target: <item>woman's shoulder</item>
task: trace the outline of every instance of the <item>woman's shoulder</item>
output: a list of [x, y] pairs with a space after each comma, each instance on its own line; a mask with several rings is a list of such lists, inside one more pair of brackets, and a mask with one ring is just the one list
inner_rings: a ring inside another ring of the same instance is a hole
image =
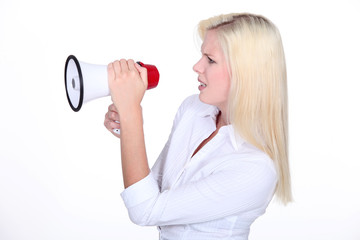
[[233, 167], [237, 166], [241, 166], [242, 169], [244, 165], [254, 166], [256, 165], [261, 167], [261, 168], [266, 166], [267, 169], [271, 171], [276, 172], [273, 160], [262, 150], [256, 147], [250, 143], [234, 132], [233, 126], [229, 125], [222, 128], [220, 133], [224, 136], [228, 136], [227, 139], [230, 144], [226, 144], [228, 150], [227, 150], [225, 154], [221, 155], [221, 160], [222, 164]]
[[228, 160], [236, 162], [238, 164], [249, 164], [254, 166], [256, 165], [261, 168], [265, 167], [276, 175], [276, 171], [275, 166], [273, 161], [265, 152], [261, 150], [249, 143], [245, 141], [241, 144], [241, 145], [238, 150], [228, 156]]

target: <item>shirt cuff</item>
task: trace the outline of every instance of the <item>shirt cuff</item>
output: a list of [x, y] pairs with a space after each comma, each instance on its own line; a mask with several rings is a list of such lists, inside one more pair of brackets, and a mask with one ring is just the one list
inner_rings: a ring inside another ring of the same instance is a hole
[[159, 188], [158, 183], [155, 179], [152, 173], [150, 171], [149, 175], [125, 189], [121, 194], [121, 196], [123, 200], [126, 207], [129, 208], [133, 207], [159, 194]]

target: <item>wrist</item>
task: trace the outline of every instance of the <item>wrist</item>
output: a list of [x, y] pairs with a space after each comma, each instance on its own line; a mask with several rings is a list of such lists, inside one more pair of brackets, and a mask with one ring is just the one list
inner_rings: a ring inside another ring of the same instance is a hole
[[142, 109], [141, 105], [136, 105], [134, 106], [127, 106], [126, 109], [124, 108], [120, 110], [118, 110], [119, 112], [119, 118], [120, 126], [126, 126], [123, 124], [128, 124], [135, 125], [143, 120], [142, 117]]

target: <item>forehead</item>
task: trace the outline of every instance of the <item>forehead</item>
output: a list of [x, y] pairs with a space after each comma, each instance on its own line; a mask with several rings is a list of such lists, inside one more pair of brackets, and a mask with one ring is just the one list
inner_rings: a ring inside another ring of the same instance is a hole
[[217, 35], [216, 30], [208, 30], [205, 35], [203, 43], [201, 47], [201, 51], [205, 53], [215, 53], [221, 51], [221, 49]]

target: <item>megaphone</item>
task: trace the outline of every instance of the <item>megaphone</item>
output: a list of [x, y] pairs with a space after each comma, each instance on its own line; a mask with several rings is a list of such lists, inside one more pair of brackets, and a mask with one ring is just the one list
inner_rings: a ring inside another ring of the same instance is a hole
[[[108, 86], [107, 69], [107, 65], [99, 65], [86, 63], [79, 61], [75, 56], [71, 55], [67, 59], [65, 65], [65, 85], [67, 97], [70, 106], [73, 111], [78, 112], [81, 108], [83, 104], [91, 100], [110, 95], [110, 91]], [[140, 62], [136, 62], [147, 69], [148, 77], [148, 89], [154, 88], [158, 85], [159, 79], [159, 73], [157, 69], [154, 65], [144, 64]]]

